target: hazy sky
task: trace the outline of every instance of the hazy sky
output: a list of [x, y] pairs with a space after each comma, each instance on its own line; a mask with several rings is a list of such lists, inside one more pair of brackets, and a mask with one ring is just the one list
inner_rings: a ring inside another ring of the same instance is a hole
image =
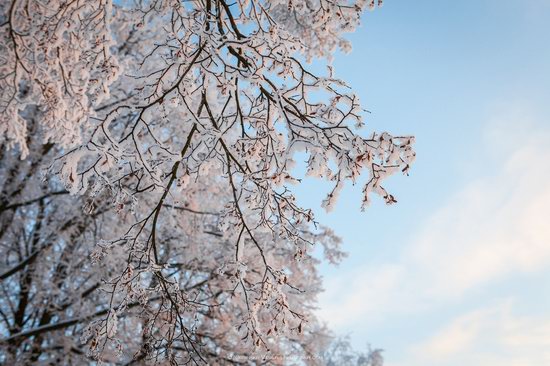
[[450, 1], [387, 0], [382, 8], [364, 15], [363, 27], [349, 37], [355, 46], [350, 55], [337, 55], [334, 62], [336, 75], [350, 82], [370, 113], [364, 133], [387, 131], [395, 135], [416, 135], [417, 160], [409, 177], [393, 176], [386, 186], [399, 202], [393, 206], [385, 206], [380, 198], [364, 213], [360, 212], [361, 186], [347, 187], [334, 211], [326, 215], [320, 208], [320, 201], [329, 187], [312, 179], [297, 192], [303, 204], [315, 207], [319, 221], [332, 227], [344, 240], [344, 248], [351, 254], [339, 268], [323, 267], [326, 291], [322, 297], [320, 314], [338, 333], [351, 335], [354, 345], [359, 348], [367, 343], [383, 348], [387, 366], [513, 366], [550, 365], [550, 0], [480, 0]]

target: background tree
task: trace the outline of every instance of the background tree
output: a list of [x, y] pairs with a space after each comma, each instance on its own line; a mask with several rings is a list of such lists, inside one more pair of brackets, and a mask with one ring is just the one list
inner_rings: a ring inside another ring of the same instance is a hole
[[322, 353], [323, 357], [322, 356], [323, 364], [330, 366], [382, 366], [383, 364], [382, 350], [378, 349], [371, 349], [369, 345], [366, 352], [355, 351], [350, 344], [349, 338], [345, 337], [346, 338], [337, 338], [333, 340], [327, 350]]
[[[0, 128], [3, 138], [2, 175], [5, 181], [1, 199], [3, 268], [1, 273], [3, 350], [8, 361], [80, 364], [86, 359], [128, 363], [150, 360], [159, 363], [249, 363], [261, 354], [262, 362], [280, 364], [294, 356], [316, 363], [327, 342], [326, 332], [311, 313], [321, 284], [312, 251], [315, 242], [324, 246], [326, 259], [336, 263], [341, 257], [338, 240], [330, 230], [318, 226], [310, 209], [299, 207], [290, 186], [301, 182], [304, 172], [295, 166], [296, 156], [307, 155], [306, 173], [335, 183], [322, 205], [330, 210], [345, 181], [355, 181], [364, 170], [370, 175], [364, 189], [363, 208], [374, 191], [390, 204], [396, 201], [381, 185], [382, 180], [396, 171], [407, 172], [414, 158], [411, 137], [393, 137], [386, 133], [363, 138], [355, 130], [363, 125], [357, 96], [328, 69], [326, 76], [309, 72], [303, 61], [329, 56], [337, 48], [350, 49], [342, 34], [354, 30], [365, 7], [374, 7], [373, 1], [256, 1], [252, 0], [156, 1], [134, 2], [14, 0], [1, 5]], [[42, 182], [40, 166], [48, 166], [48, 181]]]

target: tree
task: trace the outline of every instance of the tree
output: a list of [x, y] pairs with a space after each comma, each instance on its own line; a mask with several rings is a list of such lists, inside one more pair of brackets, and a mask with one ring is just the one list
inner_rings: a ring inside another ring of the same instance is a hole
[[[374, 192], [390, 204], [396, 201], [380, 184], [395, 171], [407, 172], [414, 158], [412, 137], [393, 137], [386, 132], [363, 138], [356, 132], [363, 124], [358, 99], [344, 82], [334, 77], [330, 68], [323, 76], [310, 73], [305, 62], [351, 46], [341, 36], [355, 28], [365, 7], [374, 7], [374, 1], [310, 0], [301, 2], [270, 0], [141, 1], [137, 2], [12, 0], [1, 5], [0, 128], [2, 135], [1, 175], [4, 181], [0, 204], [2, 257], [1, 346], [8, 361], [70, 364], [98, 360], [109, 363], [136, 363], [148, 360], [161, 364], [250, 363], [259, 356], [266, 363], [285, 364], [285, 357], [299, 357], [315, 362], [328, 341], [326, 330], [311, 313], [321, 285], [312, 246], [323, 245], [326, 259], [337, 263], [343, 254], [332, 231], [317, 224], [311, 210], [298, 206], [290, 185], [300, 184], [304, 173], [296, 164], [297, 157], [307, 155], [306, 174], [333, 182], [334, 186], [322, 204], [330, 210], [346, 180], [354, 183], [365, 170], [370, 177], [364, 188], [363, 209]], [[44, 182], [40, 167], [48, 167]]]
[[323, 352], [323, 364], [327, 366], [383, 366], [382, 350], [378, 349], [371, 349], [369, 345], [366, 353], [354, 351], [350, 343], [349, 338], [338, 338], [332, 341], [328, 349]]

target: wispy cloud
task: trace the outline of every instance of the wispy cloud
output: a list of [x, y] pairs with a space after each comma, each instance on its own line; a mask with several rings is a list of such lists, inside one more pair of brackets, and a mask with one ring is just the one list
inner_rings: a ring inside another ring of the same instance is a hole
[[513, 300], [504, 300], [500, 304], [466, 313], [451, 321], [433, 336], [417, 345], [411, 347], [411, 365], [422, 364], [433, 364], [455, 366], [472, 365], [497, 366], [517, 366], [550, 365], [550, 317], [540, 317], [520, 315], [514, 312]]
[[[510, 123], [492, 124], [487, 141], [487, 146], [497, 157], [492, 161], [486, 160], [488, 174], [473, 177], [471, 182], [447, 202], [433, 217], [429, 218], [418, 237], [404, 255], [404, 265], [413, 267], [426, 275], [427, 284], [432, 296], [459, 295], [471, 288], [485, 284], [514, 271], [530, 272], [540, 270], [550, 262], [550, 227], [548, 223], [550, 215], [550, 133], [540, 127], [523, 120], [515, 120], [515, 125]], [[531, 129], [528, 134], [524, 133], [526, 129]], [[489, 164], [496, 164], [496, 168]]]

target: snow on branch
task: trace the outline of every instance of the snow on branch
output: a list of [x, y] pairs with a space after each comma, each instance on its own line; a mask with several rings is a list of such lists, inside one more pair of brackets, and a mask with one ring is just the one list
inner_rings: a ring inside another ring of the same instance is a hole
[[[363, 10], [375, 8], [375, 0], [210, 0], [190, 1], [168, 0], [143, 1], [79, 0], [64, 1], [10, 0], [0, 4], [0, 139], [13, 170], [0, 170], [7, 180], [1, 199], [2, 214], [20, 221], [6, 220], [6, 225], [21, 225], [10, 233], [12, 242], [28, 242], [29, 248], [11, 247], [3, 273], [12, 292], [6, 301], [22, 304], [10, 314], [4, 314], [3, 339], [13, 340], [8, 353], [15, 359], [31, 348], [31, 359], [56, 353], [40, 348], [50, 342], [57, 347], [56, 337], [42, 337], [42, 329], [50, 330], [62, 339], [63, 334], [81, 334], [86, 348], [74, 340], [62, 346], [75, 351], [73, 356], [106, 362], [120, 359], [163, 360], [171, 364], [188, 363], [203, 364], [249, 356], [261, 350], [274, 365], [282, 360], [274, 355], [316, 353], [321, 346], [316, 335], [326, 332], [313, 316], [312, 307], [321, 288], [312, 245], [320, 242], [329, 261], [338, 262], [343, 256], [333, 232], [318, 225], [311, 209], [299, 206], [291, 188], [307, 175], [330, 181], [333, 187], [321, 203], [326, 210], [333, 208], [344, 185], [367, 175], [362, 203], [364, 209], [376, 193], [390, 205], [397, 200], [382, 186], [385, 179], [395, 173], [407, 173], [415, 158], [413, 137], [382, 133], [362, 134], [363, 112], [356, 94], [330, 70], [322, 76], [308, 70], [307, 62], [320, 57], [330, 58], [336, 49], [351, 50], [344, 35], [358, 27]], [[47, 162], [49, 183], [43, 183], [36, 171]], [[295, 169], [297, 156], [307, 155], [306, 172]], [[15, 157], [31, 162], [33, 174], [22, 173], [26, 166]], [[87, 325], [85, 313], [104, 309]], [[41, 300], [48, 310], [31, 311]], [[35, 277], [40, 269], [49, 284]], [[93, 290], [82, 295], [84, 284]]]

